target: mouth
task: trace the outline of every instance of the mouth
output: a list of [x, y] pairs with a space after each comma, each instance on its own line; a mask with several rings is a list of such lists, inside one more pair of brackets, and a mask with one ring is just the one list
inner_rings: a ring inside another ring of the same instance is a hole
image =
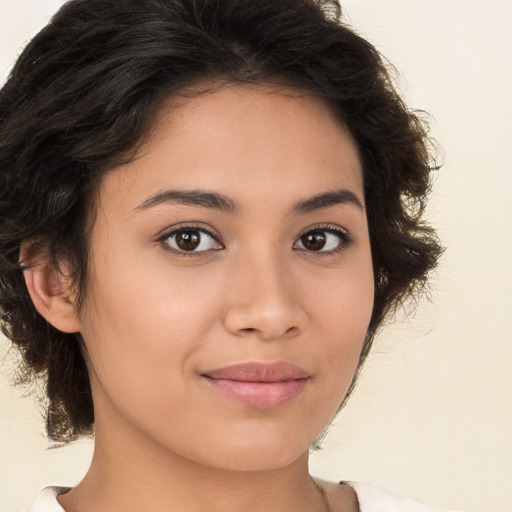
[[282, 361], [272, 363], [252, 362], [232, 365], [205, 372], [201, 376], [213, 389], [222, 395], [250, 408], [261, 409], [274, 409], [284, 406], [299, 396], [307, 385], [311, 376], [307, 371], [295, 365]]

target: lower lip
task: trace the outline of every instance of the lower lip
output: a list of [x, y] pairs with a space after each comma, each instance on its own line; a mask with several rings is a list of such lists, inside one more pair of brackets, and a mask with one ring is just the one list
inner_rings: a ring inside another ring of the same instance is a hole
[[249, 407], [257, 409], [275, 409], [281, 407], [290, 402], [300, 395], [308, 382], [308, 378], [271, 382], [254, 382], [207, 378], [208, 383], [217, 391], [221, 394], [230, 398], [237, 402]]

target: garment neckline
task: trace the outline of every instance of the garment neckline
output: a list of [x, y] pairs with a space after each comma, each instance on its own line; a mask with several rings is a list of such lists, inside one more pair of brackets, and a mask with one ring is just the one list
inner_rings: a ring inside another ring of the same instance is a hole
[[[449, 509], [433, 507], [418, 502], [407, 496], [397, 493], [388, 491], [364, 481], [349, 481], [343, 480], [338, 482], [315, 479], [323, 484], [323, 488], [328, 488], [329, 485], [346, 485], [353, 489], [359, 506], [359, 512], [374, 512], [378, 510], [382, 510], [383, 505], [389, 510], [413, 512], [450, 512]], [[29, 512], [67, 512], [60, 504], [58, 500], [58, 496], [71, 490], [73, 487], [57, 485], [51, 485], [43, 488], [37, 500]], [[330, 504], [332, 512], [336, 512], [335, 504]]]

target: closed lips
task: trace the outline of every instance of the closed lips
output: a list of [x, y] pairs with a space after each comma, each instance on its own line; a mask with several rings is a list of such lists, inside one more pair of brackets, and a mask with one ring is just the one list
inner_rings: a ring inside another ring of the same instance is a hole
[[212, 379], [222, 379], [251, 382], [274, 382], [309, 378], [309, 373], [298, 366], [285, 362], [266, 363], [254, 362], [250, 362], [227, 366], [222, 368], [205, 372], [203, 375]]
[[309, 380], [309, 375], [307, 371], [295, 365], [283, 362], [271, 363], [257, 363], [253, 362], [233, 365], [207, 372], [202, 375], [216, 391], [242, 405], [257, 409], [275, 409], [283, 406], [299, 396]]

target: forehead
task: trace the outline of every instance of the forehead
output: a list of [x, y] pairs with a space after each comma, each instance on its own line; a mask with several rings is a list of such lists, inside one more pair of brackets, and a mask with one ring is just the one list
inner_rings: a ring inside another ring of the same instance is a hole
[[128, 164], [107, 174], [101, 185], [101, 195], [105, 197], [122, 193], [133, 201], [167, 188], [220, 190], [225, 194], [243, 199], [263, 193], [280, 196], [283, 201], [288, 197], [292, 201], [307, 193], [349, 186], [358, 194], [363, 203], [361, 163], [356, 145], [349, 131], [325, 101], [306, 93], [287, 88], [271, 86], [227, 85], [204, 93], [175, 96], [167, 100], [160, 109], [151, 132], [136, 158]]

